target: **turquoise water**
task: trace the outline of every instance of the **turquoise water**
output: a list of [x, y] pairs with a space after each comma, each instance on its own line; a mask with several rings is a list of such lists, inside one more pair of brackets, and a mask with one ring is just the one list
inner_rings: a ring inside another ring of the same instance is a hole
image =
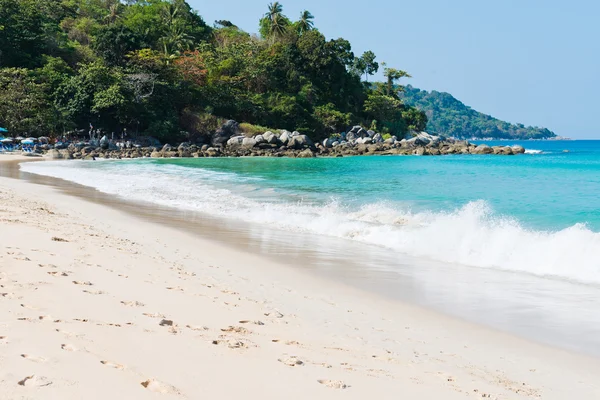
[[506, 270], [600, 286], [600, 141], [541, 141], [521, 143], [530, 153], [517, 156], [459, 156], [425, 157], [410, 156], [297, 159], [265, 158], [197, 159], [149, 159], [125, 161], [33, 163], [21, 165], [24, 171], [66, 179], [126, 198], [197, 211], [226, 218], [264, 224], [277, 229], [337, 237], [383, 247], [412, 256], [476, 267]]

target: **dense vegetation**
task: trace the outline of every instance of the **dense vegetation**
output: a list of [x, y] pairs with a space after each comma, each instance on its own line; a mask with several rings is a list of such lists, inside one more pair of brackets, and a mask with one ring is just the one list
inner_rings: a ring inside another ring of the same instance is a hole
[[427, 130], [431, 133], [439, 133], [460, 138], [529, 139], [542, 139], [556, 136], [553, 132], [545, 128], [527, 127], [521, 124], [510, 124], [474, 110], [464, 104], [449, 94], [435, 91], [429, 92], [420, 90], [409, 85], [405, 87], [400, 96], [405, 103], [425, 112], [428, 118]]
[[216, 21], [211, 27], [183, 0], [0, 0], [0, 126], [7, 127], [12, 135], [58, 135], [74, 129], [87, 129], [91, 125], [109, 133], [127, 131], [152, 136], [164, 141], [191, 140], [217, 128], [221, 120], [230, 118], [244, 123], [247, 129], [263, 129], [249, 124], [300, 131], [316, 139], [358, 123], [383, 131], [400, 135], [409, 130], [423, 130], [427, 122], [424, 114], [401, 103], [397, 81], [409, 76], [405, 71], [384, 67], [385, 83], [370, 84], [365, 81], [380, 69], [374, 53], [368, 51], [358, 58], [353, 52], [350, 43], [342, 38], [329, 40], [314, 27], [312, 14], [305, 10], [295, 22], [285, 16], [280, 2], [271, 3], [258, 24], [260, 37], [243, 31], [227, 20]]

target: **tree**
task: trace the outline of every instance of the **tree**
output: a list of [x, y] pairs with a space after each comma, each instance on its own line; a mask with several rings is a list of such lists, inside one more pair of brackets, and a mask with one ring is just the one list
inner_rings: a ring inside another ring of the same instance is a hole
[[[412, 76], [405, 71], [392, 68], [384, 67], [384, 75], [387, 80], [386, 91], [387, 89], [387, 96], [393, 96], [394, 90], [393, 92], [393, 87], [396, 81], [400, 80], [402, 78], [406, 77], [410, 78]], [[385, 62], [383, 65], [386, 66]]]
[[126, 55], [140, 47], [141, 38], [137, 35], [129, 28], [125, 26], [113, 24], [108, 26], [102, 27], [98, 32], [94, 41], [93, 48], [100, 57], [106, 61], [109, 65], [118, 66], [122, 66], [126, 63]]
[[283, 15], [283, 6], [278, 2], [274, 2], [269, 5], [268, 11], [261, 20], [261, 34], [264, 37], [276, 37], [274, 38], [282, 37], [286, 31], [290, 23], [288, 18]]
[[14, 135], [29, 135], [38, 136], [51, 133], [55, 120], [52, 106], [45, 94], [43, 85], [36, 82], [27, 69], [19, 68], [2, 68], [0, 72], [0, 126], [4, 126]]
[[0, 31], [0, 67], [24, 67], [31, 68], [39, 66], [42, 61], [41, 56], [46, 52], [46, 42], [44, 39], [44, 25], [46, 21], [40, 9], [37, 5], [36, 1], [30, 0], [0, 0], [0, 23], [3, 27]]
[[364, 72], [366, 81], [368, 81], [368, 76], [373, 75], [378, 72], [379, 68], [379, 64], [375, 61], [376, 57], [374, 53], [371, 50], [364, 52], [361, 58], [364, 64]]
[[314, 21], [314, 17], [309, 11], [305, 10], [301, 13], [301, 15], [299, 20], [297, 23], [297, 29], [300, 34], [301, 34], [310, 30], [313, 29], [314, 24], [313, 19]]

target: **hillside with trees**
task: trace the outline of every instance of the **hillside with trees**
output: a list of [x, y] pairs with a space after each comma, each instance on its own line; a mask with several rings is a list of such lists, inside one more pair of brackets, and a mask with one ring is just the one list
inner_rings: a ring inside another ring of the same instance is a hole
[[418, 89], [408, 85], [400, 93], [400, 98], [407, 104], [415, 107], [424, 112], [428, 119], [427, 128], [428, 132], [441, 134], [466, 139], [478, 138], [511, 139], [543, 139], [555, 137], [555, 133], [545, 128], [533, 127], [527, 127], [522, 124], [513, 124], [499, 120], [488, 115], [475, 111], [447, 93], [433, 91], [429, 92]]
[[106, 133], [127, 131], [132, 135], [152, 136], [162, 141], [192, 141], [217, 128], [224, 119], [235, 119], [247, 129], [280, 128], [301, 131], [316, 140], [357, 124], [400, 136], [410, 130], [423, 130], [427, 122], [425, 114], [401, 102], [399, 80], [410, 76], [404, 71], [381, 65], [386, 83], [367, 84], [370, 77], [381, 69], [374, 53], [355, 54], [349, 42], [342, 38], [328, 39], [316, 28], [312, 13], [304, 11], [296, 18], [286, 17], [281, 3], [275, 2], [266, 7], [264, 17], [257, 22], [258, 36], [237, 28], [235, 21], [221, 20], [209, 24], [183, 0], [0, 0], [0, 124], [14, 136], [59, 136], [74, 130], [101, 129]]

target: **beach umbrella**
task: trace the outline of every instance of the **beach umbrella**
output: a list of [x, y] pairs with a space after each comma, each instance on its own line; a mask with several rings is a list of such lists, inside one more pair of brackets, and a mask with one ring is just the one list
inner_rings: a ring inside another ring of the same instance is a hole
[[9, 131], [5, 128], [0, 127], [0, 132], [5, 133]]
[[7, 138], [0, 140], [1, 143], [12, 143], [12, 139], [8, 138]]
[[25, 139], [25, 138], [21, 136], [19, 136], [14, 139], [16, 140], [20, 140], [18, 141], [23, 140]]
[[21, 139], [21, 144], [29, 145], [33, 145], [34, 143], [34, 141], [29, 139], [23, 139], [22, 141]]

